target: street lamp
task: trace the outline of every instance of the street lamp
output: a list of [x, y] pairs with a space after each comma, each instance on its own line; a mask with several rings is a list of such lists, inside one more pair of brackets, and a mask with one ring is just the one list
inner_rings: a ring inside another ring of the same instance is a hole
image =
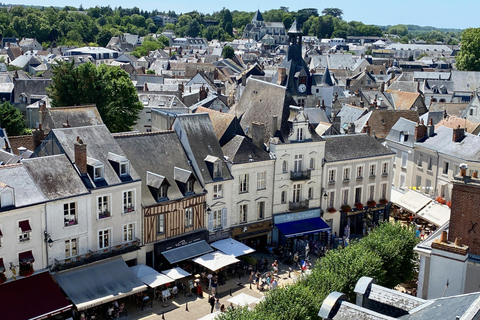
[[47, 245], [51, 248], [53, 246], [54, 242], [51, 238], [51, 236], [46, 232], [48, 231], [44, 231], [44, 239]]

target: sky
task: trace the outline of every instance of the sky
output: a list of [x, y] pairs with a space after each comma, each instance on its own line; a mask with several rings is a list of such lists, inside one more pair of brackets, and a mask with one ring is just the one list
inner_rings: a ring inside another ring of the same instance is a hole
[[333, 7], [343, 10], [343, 19], [347, 21], [355, 20], [368, 24], [382, 25], [411, 24], [422, 26], [431, 26], [441, 28], [454, 28], [463, 29], [471, 27], [480, 27], [480, 19], [477, 18], [480, 11], [480, 0], [400, 0], [396, 1], [362, 0], [311, 1], [301, 0], [292, 1], [280, 0], [246, 0], [236, 1], [214, 0], [199, 1], [187, 0], [168, 1], [162, 0], [144, 0], [139, 2], [124, 0], [104, 0], [100, 2], [93, 0], [25, 0], [19, 4], [27, 5], [56, 6], [63, 7], [67, 5], [77, 7], [81, 5], [85, 8], [109, 5], [113, 8], [120, 6], [124, 8], [130, 8], [136, 6], [141, 9], [150, 11], [156, 9], [160, 11], [174, 11], [178, 14], [196, 10], [202, 13], [212, 13], [220, 10], [224, 7], [230, 10], [248, 11], [252, 12], [258, 9], [262, 12], [272, 9], [277, 9], [283, 6], [288, 7], [292, 12], [305, 8], [316, 8], [320, 13], [324, 8]]

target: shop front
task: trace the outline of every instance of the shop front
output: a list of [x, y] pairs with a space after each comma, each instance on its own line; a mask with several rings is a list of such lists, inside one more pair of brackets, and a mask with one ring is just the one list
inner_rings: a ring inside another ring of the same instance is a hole
[[264, 251], [267, 245], [271, 243], [272, 236], [273, 220], [265, 220], [265, 221], [248, 224], [233, 228], [232, 229], [232, 238], [243, 243], [257, 251]]
[[341, 210], [340, 231], [340, 237], [350, 238], [350, 236], [358, 237], [364, 235], [375, 226], [384, 221], [389, 221], [390, 209], [390, 203], [386, 204], [378, 204], [374, 206], [369, 206], [358, 209], [354, 208], [347, 212]]

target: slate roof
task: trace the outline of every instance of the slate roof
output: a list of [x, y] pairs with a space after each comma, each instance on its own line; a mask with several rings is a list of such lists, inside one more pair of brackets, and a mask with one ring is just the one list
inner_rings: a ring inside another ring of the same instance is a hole
[[363, 115], [367, 113], [367, 110], [361, 107], [347, 105], [343, 105], [341, 110], [337, 113], [337, 116], [340, 116], [341, 120], [341, 128], [343, 128], [346, 132], [346, 126], [350, 123], [352, 123], [357, 120]]
[[387, 90], [387, 93], [389, 93], [392, 101], [393, 101], [394, 107], [397, 110], [408, 110], [412, 107], [416, 100], [420, 97], [420, 93], [416, 92], [407, 92], [392, 90]]
[[304, 108], [303, 112], [308, 118], [310, 124], [314, 126], [318, 125], [320, 123], [328, 123], [330, 122], [325, 112], [322, 108]]
[[1, 149], [0, 150], [0, 165], [5, 165], [19, 163], [22, 158], [19, 156], [12, 154], [14, 153], [7, 152]]
[[236, 118], [234, 115], [222, 112], [221, 112], [206, 108], [200, 106], [196, 109], [195, 113], [208, 113], [214, 130], [217, 138], [220, 141], [224, 136], [226, 132], [230, 125], [234, 122]]
[[[386, 138], [386, 140], [397, 142], [399, 142], [404, 145], [411, 147], [413, 147], [415, 140], [415, 127], [417, 123], [407, 119], [399, 118], [395, 125], [391, 129]], [[406, 138], [406, 141], [400, 142], [400, 138], [402, 132]]]
[[222, 150], [225, 156], [234, 164], [239, 164], [244, 163], [270, 160], [269, 153], [261, 149], [255, 145], [247, 137], [237, 135], [223, 146]]
[[264, 21], [263, 17], [259, 10], [258, 9], [254, 16], [252, 20], [253, 21]]
[[374, 138], [365, 134], [354, 134], [352, 135], [323, 136], [326, 142], [325, 149], [325, 159], [329, 162], [341, 161], [387, 155], [394, 154]]
[[420, 120], [423, 120], [425, 124], [429, 124], [431, 119], [432, 121], [434, 126], [444, 118], [444, 113], [441, 111], [430, 111], [420, 116]]
[[47, 114], [43, 123], [43, 128], [47, 133], [52, 129], [59, 128], [63, 128], [63, 124], [68, 123], [72, 127], [80, 127], [85, 126], [100, 125], [104, 123], [95, 105], [86, 105], [84, 106], [75, 106], [63, 107], [47, 108]]
[[47, 198], [37, 186], [36, 182], [30, 175], [23, 165], [19, 164], [14, 165], [0, 166], [0, 181], [14, 189], [15, 203], [16, 208], [41, 203], [47, 201]]
[[448, 103], [436, 102], [432, 102], [429, 107], [429, 111], [444, 111], [449, 115], [453, 116], [462, 117], [462, 115], [467, 107], [468, 107], [468, 103]]
[[[122, 149], [128, 159], [131, 159], [131, 163], [135, 170], [142, 180], [142, 205], [146, 206], [158, 203], [157, 202], [155, 191], [150, 189], [147, 183], [147, 171], [164, 177], [170, 185], [167, 191], [168, 200], [174, 200], [183, 198], [184, 196], [178, 184], [175, 179], [175, 167], [189, 171], [193, 171], [179, 139], [174, 131], [158, 131], [149, 133], [117, 134], [113, 135], [115, 140]], [[194, 192], [197, 194], [203, 192], [200, 185], [197, 181], [194, 185]]]
[[361, 132], [365, 125], [366, 121], [368, 121], [370, 128], [370, 133], [372, 136], [374, 132], [377, 139], [384, 139], [389, 134], [390, 130], [400, 117], [416, 122], [420, 121], [419, 120], [418, 112], [414, 110], [376, 110], [374, 109], [369, 112], [358, 120], [354, 122], [356, 126], [356, 131]]
[[[182, 136], [186, 134], [187, 145], [181, 143], [187, 151], [185, 152], [193, 157], [192, 161], [192, 165], [195, 169], [195, 173], [199, 176], [200, 175], [204, 183], [214, 182], [213, 175], [209, 170], [205, 161], [205, 159], [208, 155], [217, 157], [221, 160], [222, 166], [222, 179], [233, 179], [224, 160], [223, 162], [224, 156], [221, 147], [215, 133], [209, 114], [205, 113], [196, 114], [179, 114], [176, 118], [173, 126], [178, 135], [182, 135], [181, 140], [186, 139]], [[177, 131], [178, 126], [182, 129]]]

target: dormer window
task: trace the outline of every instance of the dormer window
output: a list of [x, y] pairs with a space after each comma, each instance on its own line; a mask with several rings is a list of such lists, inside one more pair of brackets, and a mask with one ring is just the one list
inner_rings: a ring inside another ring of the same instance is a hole
[[297, 141], [302, 141], [304, 140], [303, 129], [304, 128], [298, 128], [297, 131]]
[[221, 178], [222, 176], [222, 170], [221, 163], [220, 161], [216, 161], [215, 163], [214, 161], [214, 178]]
[[168, 186], [166, 185], [161, 186], [158, 190], [158, 201], [159, 201], [163, 200], [167, 198], [167, 194]]
[[186, 188], [185, 192], [188, 193], [193, 193], [194, 187], [193, 189], [194, 185], [194, 180], [190, 179], [192, 180], [188, 180], [186, 184]]
[[129, 171], [129, 161], [126, 157], [109, 152], [108, 155], [108, 159], [110, 163], [119, 177], [124, 177], [129, 176], [130, 172]]
[[94, 180], [101, 179], [104, 177], [104, 167], [103, 165], [99, 165], [94, 167]]
[[95, 181], [99, 180], [104, 179], [104, 164], [98, 160], [90, 157], [87, 157], [87, 171], [91, 179]]
[[14, 205], [14, 189], [2, 183], [0, 183], [0, 207], [3, 208], [9, 207]]
[[129, 162], [127, 161], [128, 162], [124, 162], [120, 163], [120, 176], [124, 176], [129, 174]]

